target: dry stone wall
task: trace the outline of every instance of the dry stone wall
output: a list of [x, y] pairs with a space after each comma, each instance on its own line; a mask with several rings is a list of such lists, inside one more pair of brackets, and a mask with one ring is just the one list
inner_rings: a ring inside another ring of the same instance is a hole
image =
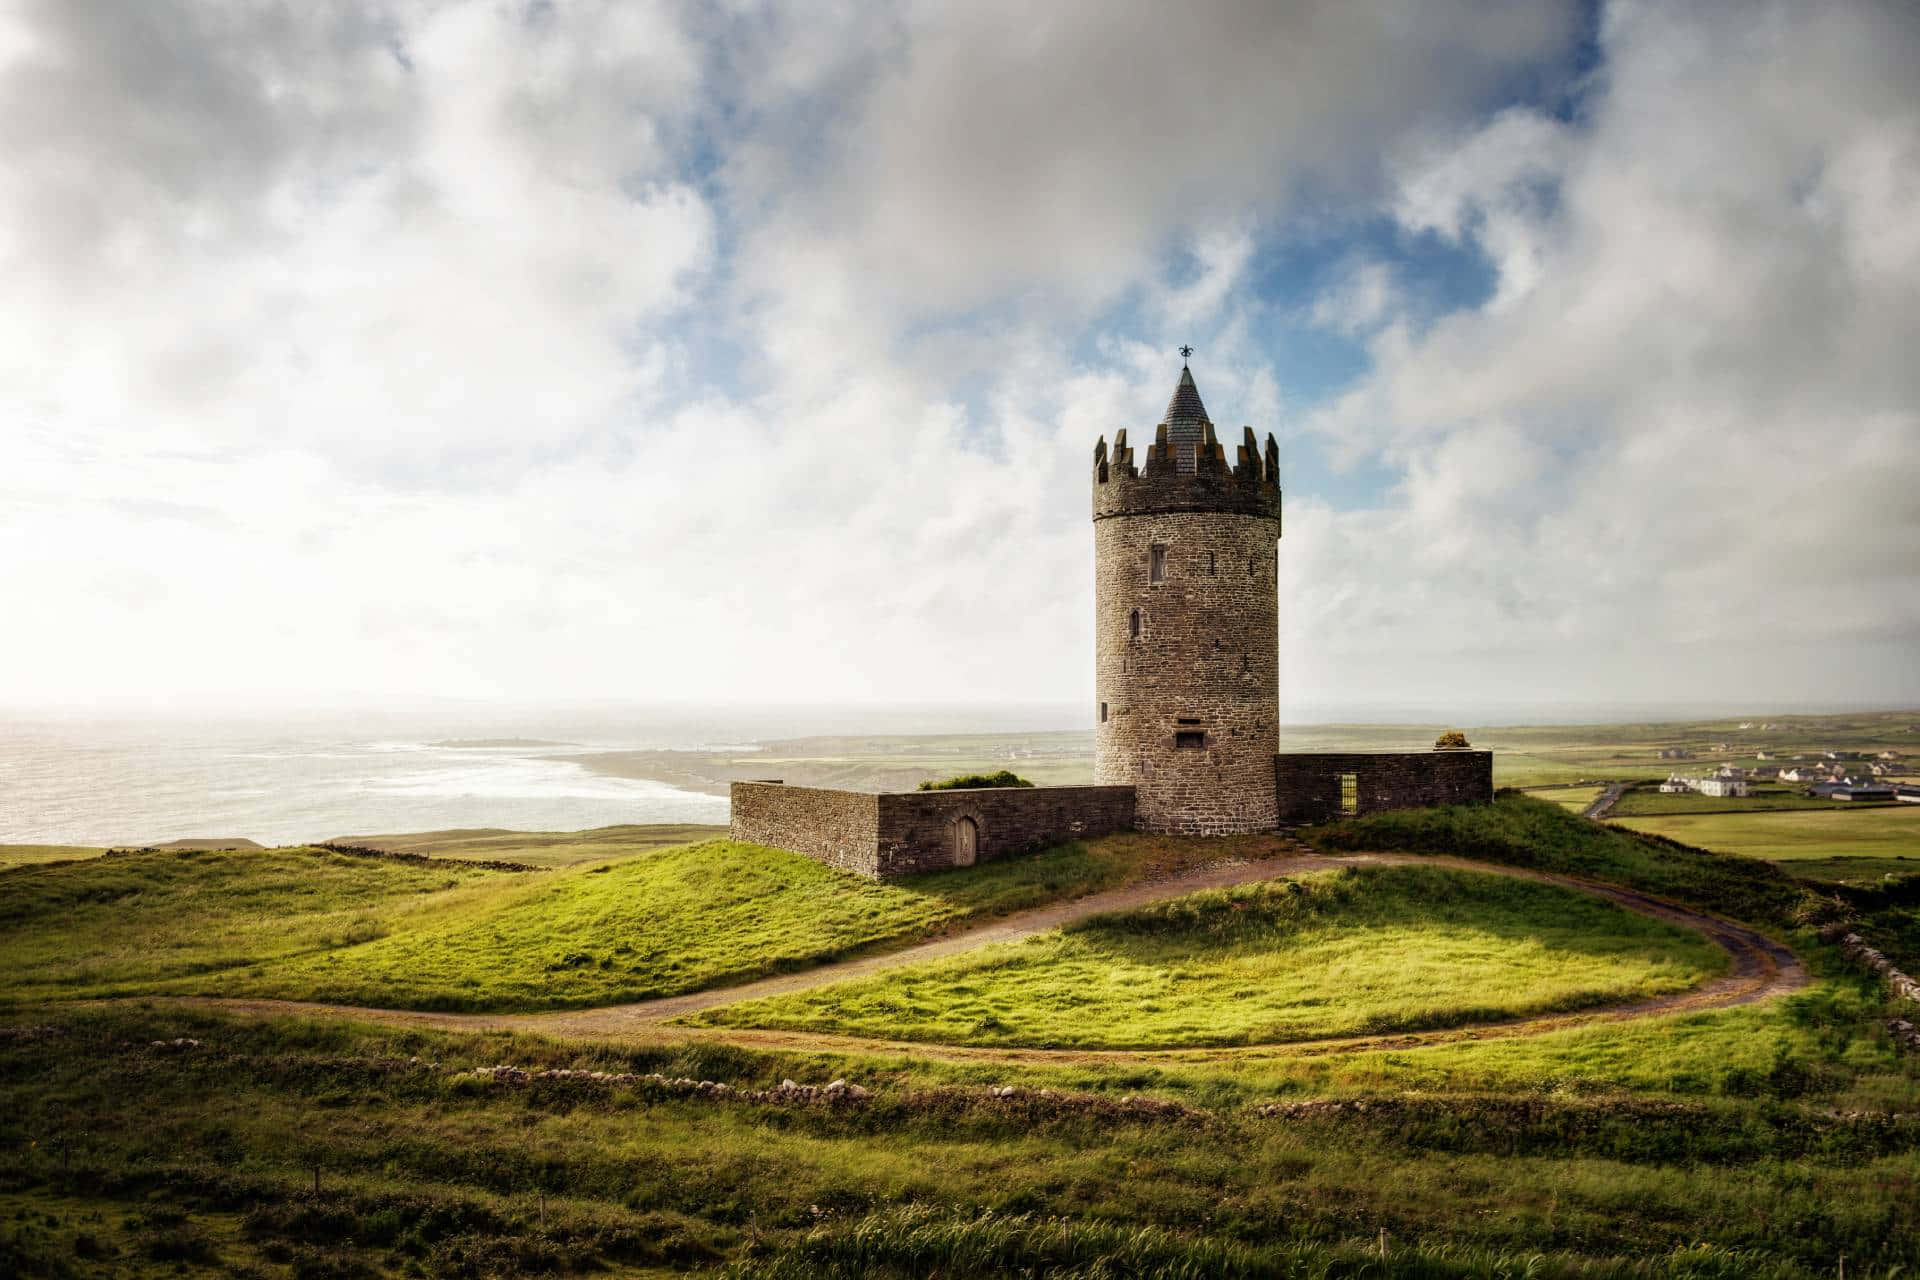
[[1067, 841], [1131, 829], [1135, 818], [1135, 791], [1131, 786], [1071, 786], [1061, 787], [963, 789], [879, 795], [878, 875], [885, 878], [956, 866], [956, 825], [965, 820], [973, 823], [974, 862], [982, 862]]
[[878, 877], [879, 796], [873, 794], [760, 782], [735, 782], [730, 786], [731, 810], [730, 834], [733, 840], [785, 849], [870, 878]]
[[[986, 861], [1075, 839], [1130, 829], [1134, 822], [1134, 790], [1130, 787], [997, 788], [880, 794], [743, 782], [731, 785], [731, 838], [793, 851], [868, 878], [887, 879], [955, 866]], [[973, 826], [963, 839], [959, 825], [965, 821]]]
[[1355, 786], [1355, 813], [1363, 814], [1390, 809], [1491, 802], [1493, 792], [1491, 751], [1456, 751], [1337, 753], [1283, 753], [1274, 757], [1273, 763], [1279, 822], [1316, 822], [1342, 816], [1344, 775], [1352, 775]]

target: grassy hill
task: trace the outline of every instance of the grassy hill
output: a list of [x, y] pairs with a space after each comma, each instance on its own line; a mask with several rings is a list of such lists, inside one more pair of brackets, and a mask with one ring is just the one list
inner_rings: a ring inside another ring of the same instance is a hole
[[1725, 956], [1697, 933], [1642, 917], [1597, 899], [1546, 884], [1424, 867], [1357, 868], [1192, 895], [1136, 911], [1101, 916], [1019, 943], [801, 993], [722, 1006], [689, 1019], [703, 1025], [779, 1028], [955, 1043], [1082, 1048], [1141, 1048], [1252, 1043], [1423, 1029], [1620, 1002], [1682, 990], [1724, 970]]
[[[78, 863], [13, 869], [0, 875], [0, 998], [15, 1000], [148, 994], [248, 995], [426, 1009], [519, 1010], [615, 1003], [735, 981], [926, 936], [969, 918], [998, 914], [1113, 886], [1221, 853], [1221, 846], [1178, 846], [1132, 836], [886, 884], [865, 881], [788, 852], [718, 841], [649, 849], [627, 828], [555, 848], [556, 861], [592, 846], [616, 855], [613, 860], [530, 873], [493, 870], [457, 859], [427, 862], [298, 848], [224, 853], [192, 851], [129, 853]], [[450, 837], [443, 833], [417, 846], [540, 855], [538, 845], [498, 843], [491, 833]]]
[[[1822, 903], [1780, 869], [1577, 821], [1558, 805], [1507, 795], [1492, 807], [1370, 817], [1317, 832], [1326, 846], [1456, 853], [1617, 881], [1748, 919], [1804, 947], [1819, 981], [1796, 995], [1752, 1005], [1526, 1036], [1343, 1050], [1195, 1049], [1122, 1061], [1006, 1052], [992, 1059], [784, 1051], [724, 1042], [714, 1030], [664, 1030], [592, 1042], [215, 1011], [161, 1003], [60, 1004], [45, 998], [113, 989], [169, 990], [335, 967], [374, 988], [384, 971], [355, 955], [413, 936], [422, 963], [447, 946], [566, 995], [574, 974], [618, 974], [593, 965], [547, 971], [540, 920], [606, 947], [704, 858], [750, 860], [767, 892], [680, 899], [714, 909], [670, 935], [709, 948], [710, 969], [757, 956], [790, 926], [826, 912], [842, 941], [941, 926], [931, 918], [1120, 882], [1222, 852], [1223, 844], [1130, 837], [978, 869], [964, 876], [841, 907], [844, 879], [819, 889], [761, 853], [680, 847], [529, 874], [302, 851], [146, 854], [0, 871], [0, 955], [13, 1003], [0, 1011], [0, 1274], [327, 1277], [694, 1274], [735, 1277], [1422, 1277], [1566, 1280], [1808, 1280], [1835, 1275], [1888, 1280], [1920, 1269], [1920, 1068], [1893, 1048], [1883, 992], [1839, 964], [1800, 922]], [[1107, 942], [1144, 962], [1156, 936], [1195, 955], [1244, 928], [1249, 955], [1318, 942], [1313, 914], [1359, 922], [1372, 908], [1334, 892], [1309, 904], [1221, 894], [1149, 917]], [[1365, 884], [1415, 910], [1454, 911], [1604, 955], [1613, 923], [1571, 917], [1563, 899], [1475, 898], [1469, 876], [1424, 883], [1414, 871]], [[783, 1089], [842, 1077], [868, 1096]], [[1491, 969], [1475, 997], [1526, 997]], [[1089, 987], [1119, 1024], [1130, 993]], [[342, 932], [362, 918], [386, 934], [357, 940]], [[1333, 981], [1294, 1002], [1341, 997]], [[1305, 981], [1280, 965], [1263, 982]]]

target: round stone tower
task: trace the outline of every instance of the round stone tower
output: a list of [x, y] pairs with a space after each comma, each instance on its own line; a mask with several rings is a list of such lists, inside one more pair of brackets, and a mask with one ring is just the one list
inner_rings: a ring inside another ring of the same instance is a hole
[[1156, 833], [1229, 834], [1271, 830], [1277, 825], [1275, 758], [1278, 747], [1278, 661], [1277, 542], [1282, 528], [1277, 445], [1269, 433], [1262, 451], [1249, 427], [1230, 467], [1187, 367], [1142, 466], [1137, 468], [1123, 429], [1109, 452], [1104, 436], [1095, 448], [1093, 495], [1096, 584], [1096, 783], [1136, 787], [1136, 825]]

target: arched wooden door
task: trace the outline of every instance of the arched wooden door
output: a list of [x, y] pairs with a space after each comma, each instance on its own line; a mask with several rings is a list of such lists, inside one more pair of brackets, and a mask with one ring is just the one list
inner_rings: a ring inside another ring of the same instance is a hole
[[953, 855], [954, 866], [973, 866], [977, 858], [978, 830], [976, 822], [970, 817], [962, 816], [954, 822], [952, 832]]

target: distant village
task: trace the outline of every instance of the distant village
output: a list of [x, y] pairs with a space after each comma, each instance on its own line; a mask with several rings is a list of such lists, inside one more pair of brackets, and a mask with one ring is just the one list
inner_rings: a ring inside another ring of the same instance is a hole
[[[1920, 785], [1903, 780], [1915, 770], [1915, 762], [1892, 750], [1876, 752], [1830, 750], [1777, 757], [1778, 763], [1761, 763], [1753, 767], [1722, 764], [1706, 775], [1671, 773], [1658, 790], [1669, 795], [1692, 792], [1711, 797], [1746, 797], [1759, 784], [1796, 785], [1803, 794], [1838, 802], [1906, 802], [1920, 804]], [[1691, 760], [1695, 753], [1685, 747], [1666, 748], [1659, 752], [1660, 760]], [[1714, 743], [1709, 754], [1723, 754], [1738, 750], [1731, 742]], [[1763, 749], [1753, 752], [1753, 759], [1763, 762], [1775, 761], [1776, 757]]]

